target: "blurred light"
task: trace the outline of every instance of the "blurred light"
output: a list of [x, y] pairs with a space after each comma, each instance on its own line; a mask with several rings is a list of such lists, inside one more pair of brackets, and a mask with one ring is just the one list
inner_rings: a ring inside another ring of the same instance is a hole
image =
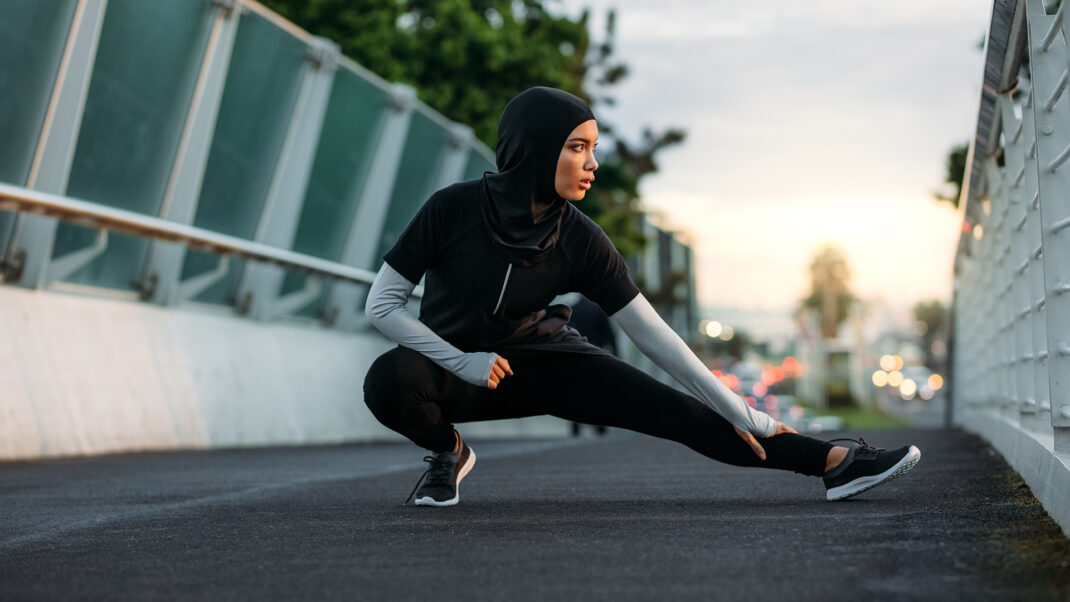
[[880, 359], [879, 363], [882, 370], [889, 372], [895, 370], [895, 365], [893, 356], [889, 355], [883, 355]]
[[782, 368], [778, 366], [775, 366], [772, 371], [774, 379], [774, 382], [778, 382], [784, 380], [786, 377], [786, 371]]
[[967, 233], [967, 234], [972, 232], [972, 226], [970, 222], [963, 220], [961, 229], [962, 233]]
[[887, 385], [898, 388], [904, 381], [904, 377], [902, 373], [896, 370], [889, 373], [887, 379]]
[[767, 386], [770, 386], [776, 383], [776, 380], [773, 374], [772, 370], [765, 370], [763, 369], [761, 377], [761, 382]]
[[720, 334], [719, 338], [724, 341], [730, 341], [734, 336], [734, 329], [729, 326], [724, 326]]
[[795, 372], [795, 376], [801, 377], [806, 375], [808, 372], [808, 365], [806, 362], [802, 362], [797, 365]]
[[937, 391], [942, 388], [944, 383], [941, 374], [934, 373], [929, 376], [928, 381], [928, 385], [933, 391]]
[[894, 362], [893, 366], [892, 371], [898, 371], [902, 369], [904, 365], [904, 361], [902, 357], [898, 355], [893, 355], [892, 357]]
[[933, 389], [926, 384], [922, 386], [919, 390], [918, 394], [921, 399], [927, 401], [933, 398], [934, 394]]
[[767, 412], [777, 410], [779, 401], [776, 395], [768, 395], [764, 400], [764, 407]]
[[908, 398], [912, 398], [917, 392], [917, 385], [915, 381], [911, 379], [905, 379], [900, 386], [900, 393]]
[[723, 373], [719, 370], [713, 370], [712, 373], [716, 378], [720, 379], [723, 377]]
[[705, 328], [705, 332], [708, 337], [712, 338], [716, 338], [722, 334], [723, 327], [719, 322], [710, 320], [707, 324]]
[[700, 333], [704, 334], [706, 333], [706, 329], [710, 321], [705, 319], [702, 319], [699, 324], [698, 329]]
[[764, 397], [768, 392], [768, 387], [761, 382], [758, 382], [753, 385], [752, 389], [752, 393], [757, 397]]
[[978, 224], [973, 227], [973, 235], [976, 240], [980, 241], [983, 237], [983, 225]]
[[757, 402], [755, 398], [751, 396], [745, 396], [744, 401], [751, 407], [757, 409]]
[[791, 407], [789, 411], [790, 416], [794, 420], [799, 420], [803, 417], [804, 413], [804, 408], [800, 405], [796, 404]]
[[733, 374], [729, 373], [723, 375], [720, 379], [723, 384], [731, 390], [735, 391], [739, 385], [739, 381], [738, 377]]
[[909, 395], [905, 392], [900, 391], [900, 396], [904, 401], [908, 401], [914, 398], [914, 394], [912, 393]]
[[883, 370], [878, 370], [873, 373], [872, 378], [873, 384], [877, 387], [885, 387], [888, 383], [888, 373]]
[[938, 357], [946, 355], [946, 343], [941, 339], [935, 339], [931, 345], [931, 351], [933, 355]]
[[783, 361], [781, 365], [786, 374], [786, 375], [790, 376], [794, 375], [798, 367], [798, 363], [796, 359], [792, 356], [786, 356]]

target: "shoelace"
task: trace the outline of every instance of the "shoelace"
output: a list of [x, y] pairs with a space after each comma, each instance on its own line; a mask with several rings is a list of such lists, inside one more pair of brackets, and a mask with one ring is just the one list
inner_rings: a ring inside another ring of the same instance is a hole
[[847, 438], [841, 438], [833, 439], [828, 441], [829, 443], [833, 443], [837, 441], [849, 441], [858, 444], [859, 449], [877, 451], [885, 451], [885, 448], [878, 448], [868, 445], [860, 435], [857, 439]]
[[429, 464], [428, 469], [424, 472], [403, 504], [408, 504], [412, 499], [416, 491], [425, 483], [449, 482], [451, 469], [451, 463], [447, 461], [440, 461], [434, 454], [423, 457], [423, 461]]

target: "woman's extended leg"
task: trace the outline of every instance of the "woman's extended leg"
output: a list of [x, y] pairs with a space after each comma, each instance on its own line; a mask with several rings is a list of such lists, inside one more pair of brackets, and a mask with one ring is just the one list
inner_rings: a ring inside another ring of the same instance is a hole
[[[532, 413], [544, 413], [579, 422], [619, 427], [682, 443], [713, 459], [739, 466], [755, 466], [791, 470], [813, 476], [823, 476], [832, 444], [803, 435], [785, 434], [758, 440], [766, 451], [767, 459], [763, 462], [738, 435], [730, 423], [699, 400], [664, 384], [617, 358], [597, 355], [560, 354], [552, 357], [525, 361], [512, 361], [514, 376], [504, 379], [495, 396], [515, 398]], [[456, 416], [458, 422], [465, 421], [469, 416]]]
[[432, 452], [448, 452], [456, 445], [453, 423], [501, 419], [548, 414], [579, 422], [619, 427], [682, 443], [711, 458], [734, 465], [779, 468], [820, 477], [825, 471], [831, 444], [801, 435], [785, 434], [759, 440], [768, 455], [765, 461], [760, 460], [726, 420], [697, 399], [664, 384], [615, 357], [598, 355], [560, 354], [544, 358], [511, 360], [514, 376], [506, 377], [495, 391], [464, 383], [415, 351], [399, 347], [380, 356], [371, 367], [365, 381], [365, 402], [380, 422]]

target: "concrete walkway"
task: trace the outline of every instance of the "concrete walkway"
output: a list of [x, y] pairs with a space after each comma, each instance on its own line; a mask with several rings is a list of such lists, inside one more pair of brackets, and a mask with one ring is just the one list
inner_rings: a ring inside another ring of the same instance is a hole
[[922, 462], [905, 477], [845, 502], [825, 503], [821, 481], [796, 474], [723, 466], [672, 443], [619, 432], [604, 438], [472, 443], [480, 460], [463, 485], [461, 505], [444, 509], [406, 507], [401, 504], [423, 470], [422, 453], [411, 445], [387, 444], [155, 454], [0, 464], [0, 600], [47, 599], [316, 600], [477, 599], [526, 600], [706, 600], [1067, 599], [1070, 589], [1067, 541], [999, 457], [980, 440], [958, 431], [910, 430], [863, 432], [869, 444], [887, 447], [913, 441], [923, 450]]

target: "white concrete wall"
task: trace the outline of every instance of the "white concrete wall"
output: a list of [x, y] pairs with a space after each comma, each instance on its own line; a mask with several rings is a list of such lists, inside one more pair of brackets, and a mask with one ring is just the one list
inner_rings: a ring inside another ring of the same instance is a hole
[[[363, 403], [362, 384], [368, 366], [392, 344], [376, 334], [347, 334], [304, 323], [259, 322], [231, 315], [224, 309], [195, 307], [166, 308], [130, 300], [0, 286], [0, 459], [20, 459], [158, 449], [180, 449], [401, 439], [374, 419]], [[468, 437], [564, 436], [568, 425], [552, 417], [459, 426], [459, 430]]]

